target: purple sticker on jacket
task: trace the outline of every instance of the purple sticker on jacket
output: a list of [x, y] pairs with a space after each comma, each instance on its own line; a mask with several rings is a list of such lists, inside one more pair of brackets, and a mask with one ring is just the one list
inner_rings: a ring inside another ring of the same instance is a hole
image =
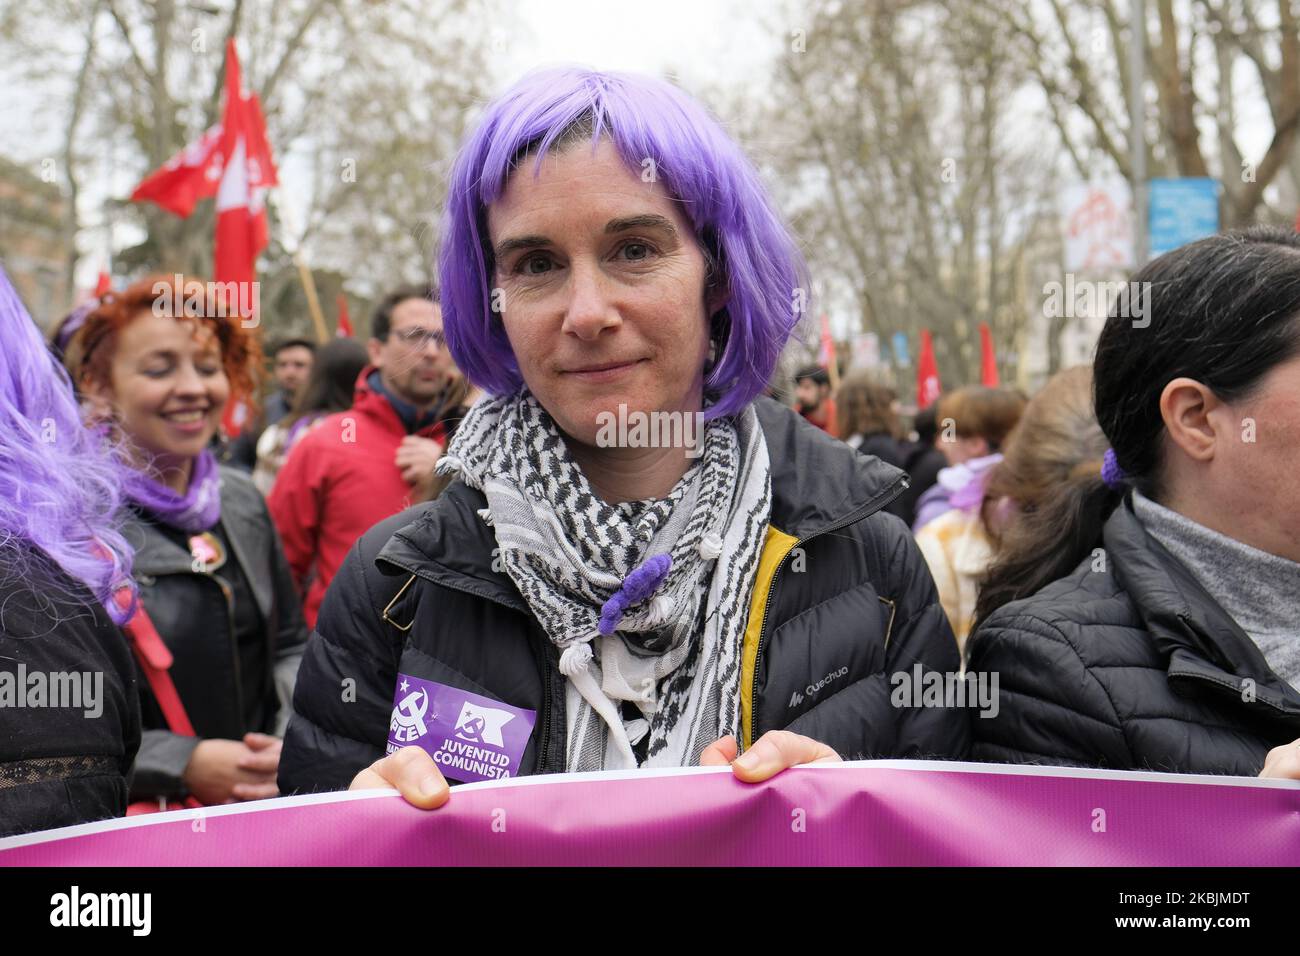
[[498, 780], [518, 775], [519, 764], [536, 721], [536, 711], [519, 708], [474, 693], [399, 673], [386, 752], [391, 754], [402, 747], [417, 745], [429, 752], [445, 777], [462, 782]]

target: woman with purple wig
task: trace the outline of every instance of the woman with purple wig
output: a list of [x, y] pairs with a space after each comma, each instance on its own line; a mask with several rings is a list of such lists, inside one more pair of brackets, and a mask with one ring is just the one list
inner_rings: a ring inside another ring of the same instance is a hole
[[[421, 807], [441, 804], [451, 781], [540, 773], [732, 763], [741, 778], [758, 781], [789, 765], [844, 757], [963, 756], [970, 735], [966, 715], [954, 709], [893, 706], [890, 674], [958, 670], [956, 648], [924, 563], [902, 523], [882, 510], [907, 487], [903, 472], [834, 441], [761, 394], [799, 317], [808, 283], [797, 247], [741, 150], [702, 107], [666, 81], [563, 67], [530, 75], [490, 106], [458, 155], [449, 186], [439, 264], [447, 344], [459, 368], [489, 395], [470, 409], [439, 467], [457, 479], [439, 499], [378, 526], [362, 538], [329, 591], [303, 664], [281, 765], [283, 791], [393, 784]], [[344, 675], [355, 678], [355, 695], [339, 694]]]
[[0, 268], [0, 341], [5, 359], [0, 367], [0, 836], [124, 815], [127, 803], [127, 778], [142, 735], [131, 652], [118, 628], [134, 607], [130, 549], [114, 523], [126, 470], [112, 449], [81, 427], [70, 383], [49, 352], [5, 275]]

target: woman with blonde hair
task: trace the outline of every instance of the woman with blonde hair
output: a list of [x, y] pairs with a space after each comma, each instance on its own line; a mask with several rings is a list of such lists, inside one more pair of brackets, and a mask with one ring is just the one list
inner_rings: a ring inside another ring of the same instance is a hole
[[1075, 366], [1055, 375], [1030, 403], [1011, 438], [1003, 461], [992, 471], [986, 484], [981, 523], [997, 555], [973, 608], [977, 622], [1009, 599], [1008, 589], [1014, 589], [1042, 559], [1032, 543], [1041, 539], [1039, 526], [1044, 507], [1060, 495], [1063, 488], [1080, 478], [1100, 475], [1107, 442], [1093, 410], [1091, 366]]
[[[958, 494], [957, 507], [925, 525], [917, 534], [917, 542], [934, 575], [944, 609], [962, 650], [982, 604], [1003, 585], [999, 582], [993, 590], [979, 587], [992, 562], [999, 561], [1004, 542], [1019, 544], [1022, 520], [1031, 522], [1041, 505], [1078, 474], [1099, 471], [1106, 443], [1092, 410], [1091, 371], [1086, 365], [1064, 370], [1053, 377], [1029, 403], [1006, 444], [1004, 455], [977, 488], [981, 492], [968, 508]], [[1015, 549], [1016, 561], [1035, 562], [1035, 555]], [[998, 581], [1015, 580], [1015, 573], [998, 576]]]

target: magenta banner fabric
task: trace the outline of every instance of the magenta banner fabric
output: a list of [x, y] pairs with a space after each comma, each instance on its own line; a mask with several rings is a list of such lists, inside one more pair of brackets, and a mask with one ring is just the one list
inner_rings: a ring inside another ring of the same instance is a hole
[[726, 769], [539, 777], [456, 787], [448, 804], [433, 812], [419, 811], [387, 792], [290, 797], [254, 804], [165, 813], [0, 840], [0, 865], [81, 866], [271, 866], [758, 865], [919, 865], [1300, 866], [1300, 782], [902, 761], [887, 761], [795, 768], [759, 785], [740, 784]]

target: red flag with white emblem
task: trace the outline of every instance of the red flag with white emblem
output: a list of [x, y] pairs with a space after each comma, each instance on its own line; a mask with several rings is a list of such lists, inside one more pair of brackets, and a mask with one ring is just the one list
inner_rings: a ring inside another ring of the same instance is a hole
[[[251, 304], [259, 301], [254, 291], [256, 258], [269, 241], [265, 199], [268, 189], [278, 182], [266, 135], [260, 105], [255, 95], [243, 96], [240, 67], [233, 37], [227, 44], [225, 112], [223, 118], [224, 144], [228, 156], [216, 195], [216, 222], [214, 278], [218, 283], [235, 283], [238, 294], [236, 321], [258, 321], [251, 313]], [[247, 395], [232, 395], [223, 418], [223, 429], [232, 437], [240, 433], [250, 414]]]
[[[278, 182], [275, 168], [266, 139], [263, 117], [256, 96], [244, 96], [241, 89], [240, 68], [234, 42], [232, 38], [227, 46], [226, 101], [223, 126], [229, 159], [225, 165], [216, 195], [217, 218], [214, 278], [219, 282], [254, 282], [256, 257], [266, 245], [268, 234], [265, 201], [267, 190]], [[241, 295], [241, 302], [250, 301]]]
[[133, 202], [150, 201], [182, 218], [188, 218], [198, 200], [216, 195], [225, 163], [222, 149], [223, 129], [220, 123], [206, 131], [199, 140], [188, 145], [140, 183], [130, 197]]
[[923, 330], [921, 334], [921, 347], [917, 369], [917, 406], [922, 409], [926, 408], [939, 398], [941, 387], [930, 330]]
[[[225, 103], [222, 120], [140, 183], [130, 198], [134, 201], [151, 201], [181, 217], [189, 217], [199, 199], [215, 196], [217, 215], [213, 279], [219, 283], [235, 283], [236, 295], [225, 304], [239, 313], [231, 321], [253, 320], [251, 304], [259, 300], [254, 291], [256, 257], [269, 241], [265, 201], [267, 191], [279, 181], [267, 138], [264, 121], [257, 95], [243, 95], [235, 39], [228, 40], [226, 52]], [[248, 396], [232, 395], [223, 418], [223, 427], [230, 436], [238, 435], [250, 412]]]

